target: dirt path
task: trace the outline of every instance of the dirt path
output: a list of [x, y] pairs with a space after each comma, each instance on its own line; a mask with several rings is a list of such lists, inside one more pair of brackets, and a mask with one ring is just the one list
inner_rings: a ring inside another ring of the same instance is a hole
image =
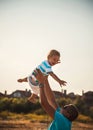
[[[0, 121], [0, 130], [47, 130], [48, 124], [46, 123], [33, 122], [27, 121], [19, 121], [21, 120], [17, 121], [13, 121], [9, 120], [11, 121], [7, 121], [3, 120], [5, 121]], [[93, 125], [88, 125], [80, 123], [78, 123], [73, 125], [72, 126], [72, 130], [93, 130]]]
[[40, 123], [36, 122], [38, 123], [27, 121], [0, 121], [0, 130], [47, 130], [47, 124], [45, 123]]

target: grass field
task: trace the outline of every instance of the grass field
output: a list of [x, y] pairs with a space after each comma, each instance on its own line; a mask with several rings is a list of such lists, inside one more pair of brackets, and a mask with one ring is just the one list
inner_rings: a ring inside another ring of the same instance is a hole
[[[49, 124], [46, 122], [43, 123], [39, 122], [32, 121], [34, 122], [32, 122], [28, 120], [8, 120], [10, 121], [4, 120], [0, 120], [0, 130], [47, 130], [47, 128]], [[72, 124], [72, 130], [93, 130], [93, 125], [80, 123], [75, 122], [75, 123]]]
[[[30, 114], [32, 113], [28, 114], [22, 114], [22, 113], [20, 114], [12, 113], [5, 111], [3, 112], [1, 112], [0, 115], [0, 130], [47, 130], [48, 127], [51, 121], [51, 119], [46, 115], [42, 115]], [[87, 123], [73, 122], [72, 126], [72, 130], [93, 130], [93, 124], [91, 121], [91, 124]]]

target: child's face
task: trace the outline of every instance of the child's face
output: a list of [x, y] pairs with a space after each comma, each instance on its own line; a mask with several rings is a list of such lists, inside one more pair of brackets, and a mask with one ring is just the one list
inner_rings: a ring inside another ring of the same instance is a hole
[[56, 65], [56, 64], [60, 63], [60, 57], [55, 55], [55, 56], [50, 57], [48, 60], [49, 64], [52, 66]]

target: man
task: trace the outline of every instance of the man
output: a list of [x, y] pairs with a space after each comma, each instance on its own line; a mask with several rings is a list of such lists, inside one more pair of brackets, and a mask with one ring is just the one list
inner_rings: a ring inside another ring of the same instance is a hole
[[[44, 109], [49, 115], [53, 120], [48, 129], [49, 130], [71, 130], [71, 126], [72, 122], [73, 121], [77, 118], [78, 114], [78, 111], [76, 107], [72, 104], [66, 105], [62, 108], [59, 107], [56, 101], [53, 93], [48, 82], [48, 78], [47, 76], [43, 76], [43, 74], [38, 70], [36, 70], [35, 73], [36, 77], [40, 83], [40, 96], [41, 104]], [[66, 85], [66, 83], [67, 82], [63, 81], [63, 84]]]

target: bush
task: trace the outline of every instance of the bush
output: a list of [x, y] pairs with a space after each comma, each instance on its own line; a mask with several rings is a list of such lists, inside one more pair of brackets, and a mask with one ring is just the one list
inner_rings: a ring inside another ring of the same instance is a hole
[[79, 115], [77, 120], [81, 122], [86, 123], [93, 122], [93, 121], [91, 117], [80, 114], [81, 115]]

